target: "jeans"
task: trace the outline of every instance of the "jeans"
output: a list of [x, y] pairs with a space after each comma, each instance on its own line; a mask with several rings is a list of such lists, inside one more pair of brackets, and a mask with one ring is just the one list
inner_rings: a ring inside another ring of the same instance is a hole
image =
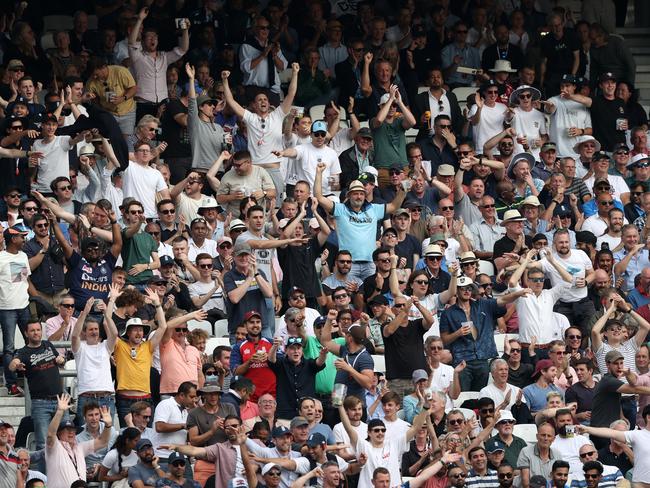
[[136, 121], [136, 111], [134, 108], [132, 111], [120, 116], [120, 115], [113, 114], [113, 116], [119, 126], [121, 131], [124, 136], [131, 136], [134, 132], [134, 128]]
[[265, 298], [266, 312], [263, 322], [263, 327], [261, 332], [263, 337], [268, 338], [273, 338], [275, 333], [275, 323], [274, 298]]
[[595, 310], [593, 302], [589, 298], [585, 298], [577, 302], [566, 302], [558, 301], [555, 305], [553, 311], [559, 313], [564, 314], [568, 319], [570, 324], [580, 329], [584, 337], [590, 337], [590, 331], [587, 324], [591, 316], [595, 314]]
[[370, 261], [358, 261], [352, 263], [350, 272], [350, 276], [355, 276], [362, 280], [364, 280], [375, 273], [375, 266], [374, 262]]
[[637, 402], [635, 397], [623, 397], [621, 400], [621, 408], [624, 415], [630, 424], [632, 430], [634, 430], [636, 424], [637, 408]]
[[15, 350], [14, 342], [16, 326], [18, 326], [24, 338], [26, 326], [30, 316], [28, 307], [21, 309], [0, 310], [0, 325], [2, 329], [3, 345], [2, 351], [3, 355], [3, 368], [5, 379], [5, 383], [8, 388], [16, 384], [17, 378], [15, 372], [10, 371], [8, 365], [12, 361]]
[[263, 168], [266, 170], [273, 181], [276, 191], [276, 198], [278, 202], [280, 202], [284, 191], [285, 183], [284, 179], [282, 176], [280, 168]]
[[75, 424], [80, 427], [83, 425], [84, 419], [83, 409], [86, 404], [94, 403], [100, 406], [105, 406], [109, 408], [112, 417], [114, 417], [116, 413], [116, 407], [115, 398], [113, 395], [109, 396], [105, 396], [97, 398], [88, 396], [78, 395], [77, 406], [75, 420]]
[[487, 385], [489, 374], [489, 367], [488, 360], [482, 359], [484, 360], [474, 360], [466, 361], [466, 366], [460, 375], [461, 391], [478, 391]]
[[117, 395], [116, 398], [116, 407], [120, 426], [126, 426], [124, 418], [130, 413], [130, 409], [133, 404], [140, 401], [146, 401], [151, 404], [152, 412], [154, 407], [150, 398], [145, 400], [139, 399], [132, 399], [123, 396]]
[[[44, 448], [47, 435], [47, 431], [50, 423], [57, 410], [58, 401], [55, 399], [39, 399], [31, 398], [31, 416], [33, 421], [34, 427], [35, 446], [37, 451]], [[35, 468], [44, 473], [45, 465], [44, 461]], [[60, 422], [68, 421], [69, 415], [67, 410]]]

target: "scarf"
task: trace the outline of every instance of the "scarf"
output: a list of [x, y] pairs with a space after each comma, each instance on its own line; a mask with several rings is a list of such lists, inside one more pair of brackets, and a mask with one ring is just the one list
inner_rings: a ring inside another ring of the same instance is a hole
[[[271, 89], [276, 83], [275, 77], [276, 77], [275, 69], [275, 65], [273, 59], [273, 53], [271, 49], [267, 56], [268, 80], [268, 88]], [[261, 45], [256, 37], [252, 36], [247, 36], [244, 43], [249, 45], [263, 53], [266, 48]]]

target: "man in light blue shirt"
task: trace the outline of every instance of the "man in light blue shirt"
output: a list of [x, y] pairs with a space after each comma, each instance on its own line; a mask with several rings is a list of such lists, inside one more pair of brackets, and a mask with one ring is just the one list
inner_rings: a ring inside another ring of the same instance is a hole
[[460, 73], [456, 72], [459, 67], [477, 69], [481, 69], [481, 61], [478, 49], [468, 44], [467, 43], [468, 26], [462, 21], [455, 24], [454, 29], [454, 42], [444, 47], [441, 52], [442, 65], [444, 78], [450, 86], [456, 87], [463, 86], [467, 87], [472, 85], [474, 79], [473, 75]]
[[634, 289], [634, 280], [636, 276], [642, 272], [643, 268], [650, 267], [650, 257], [648, 248], [646, 243], [640, 241], [638, 230], [634, 224], [627, 224], [623, 226], [621, 239], [624, 248], [614, 254], [614, 259], [615, 263], [614, 270], [616, 276], [625, 278], [622, 290], [627, 292]]

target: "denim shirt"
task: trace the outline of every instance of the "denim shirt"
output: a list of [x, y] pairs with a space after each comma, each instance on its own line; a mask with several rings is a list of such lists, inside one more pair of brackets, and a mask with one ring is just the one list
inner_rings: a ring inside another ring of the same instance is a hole
[[[467, 361], [494, 358], [498, 356], [494, 337], [494, 333], [497, 318], [505, 314], [505, 307], [498, 307], [496, 299], [481, 299], [470, 303], [470, 318], [479, 333], [475, 341], [471, 334], [460, 337], [449, 345], [453, 358], [454, 367], [463, 360]], [[462, 323], [468, 321], [464, 310], [455, 304], [442, 313], [440, 323], [440, 331], [451, 334], [460, 329]]]

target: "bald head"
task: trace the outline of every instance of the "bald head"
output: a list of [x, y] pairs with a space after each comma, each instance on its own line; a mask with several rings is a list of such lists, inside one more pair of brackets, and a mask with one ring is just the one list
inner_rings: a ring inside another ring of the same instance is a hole
[[594, 278], [593, 285], [596, 290], [600, 290], [609, 286], [610, 277], [607, 272], [601, 269], [596, 269], [594, 273]]

